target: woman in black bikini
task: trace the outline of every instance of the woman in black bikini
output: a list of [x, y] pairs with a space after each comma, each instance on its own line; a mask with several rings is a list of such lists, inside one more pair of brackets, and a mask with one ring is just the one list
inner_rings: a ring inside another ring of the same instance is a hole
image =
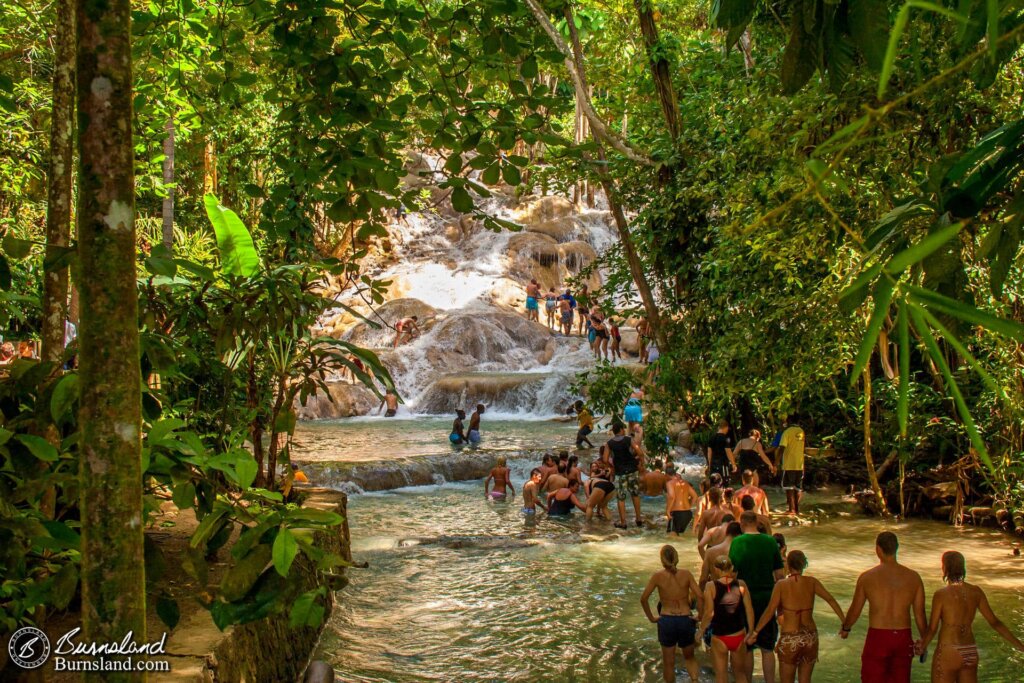
[[947, 585], [936, 592], [933, 598], [929, 628], [922, 641], [922, 650], [926, 649], [937, 633], [939, 638], [932, 665], [932, 683], [977, 683], [979, 656], [971, 624], [979, 611], [996, 632], [1017, 649], [1024, 652], [1024, 644], [995, 616], [982, 589], [965, 581], [966, 569], [964, 555], [955, 551], [947, 551], [942, 556], [943, 578]]
[[587, 495], [586, 518], [589, 522], [593, 517], [595, 509], [599, 518], [605, 519], [609, 518], [607, 507], [615, 488], [610, 479], [610, 470], [601, 460], [592, 462], [590, 476], [586, 489]]
[[775, 474], [775, 466], [766, 454], [761, 441], [761, 432], [754, 428], [747, 437], [740, 440], [736, 445], [735, 450], [738, 456], [739, 470], [742, 472], [748, 470], [754, 473], [753, 486], [759, 486], [761, 473], [768, 473]]
[[574, 481], [569, 483], [568, 487], [559, 489], [548, 497], [548, 503], [547, 512], [549, 516], [566, 516], [571, 515], [574, 507], [584, 512], [588, 510], [577, 500], [576, 493], [579, 488], [579, 483]]
[[728, 672], [730, 659], [736, 683], [749, 683], [746, 673], [746, 640], [750, 636], [754, 615], [751, 599], [746, 584], [736, 578], [736, 572], [728, 555], [723, 555], [716, 560], [714, 565], [718, 579], [706, 585], [701, 625], [696, 640], [700, 641], [710, 624], [712, 634], [711, 647], [716, 678], [716, 683], [728, 683]]

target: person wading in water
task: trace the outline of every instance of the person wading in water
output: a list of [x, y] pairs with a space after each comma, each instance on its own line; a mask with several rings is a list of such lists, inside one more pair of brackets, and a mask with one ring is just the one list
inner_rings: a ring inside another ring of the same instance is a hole
[[[703, 613], [702, 595], [691, 572], [678, 568], [679, 554], [672, 545], [665, 545], [661, 548], [660, 557], [663, 569], [651, 576], [640, 598], [641, 605], [649, 621], [656, 624], [663, 657], [663, 678], [666, 683], [672, 683], [676, 680], [675, 669], [676, 648], [681, 647], [690, 681], [698, 681], [699, 669], [694, 650], [697, 623], [691, 614], [690, 603], [696, 603], [698, 613]], [[654, 590], [658, 590], [659, 602], [659, 614], [656, 618], [650, 608], [649, 599]]]

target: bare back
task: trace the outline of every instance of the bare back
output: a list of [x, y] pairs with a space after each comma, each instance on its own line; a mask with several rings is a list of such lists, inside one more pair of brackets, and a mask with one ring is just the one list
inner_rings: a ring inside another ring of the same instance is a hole
[[529, 509], [535, 508], [538, 497], [538, 484], [531, 479], [523, 487], [523, 494], [524, 506]]
[[923, 605], [923, 581], [918, 573], [902, 565], [894, 564], [881, 564], [863, 573], [858, 582], [858, 589], [863, 591], [869, 605], [869, 627], [880, 629], [909, 629], [911, 625], [911, 613], [918, 599]]
[[958, 645], [975, 643], [972, 627], [974, 619], [984, 598], [983, 592], [975, 585], [964, 583], [950, 585], [935, 592], [932, 609], [939, 612], [941, 627], [939, 634], [939, 645], [949, 643]]
[[694, 577], [688, 570], [678, 569], [673, 573], [667, 569], [663, 569], [652, 576], [652, 580], [658, 591], [662, 615], [671, 616], [686, 616], [690, 614], [691, 597], [699, 597], [699, 593], [694, 593], [693, 589], [697, 587]]
[[669, 507], [670, 511], [681, 511], [693, 509], [697, 494], [689, 483], [683, 480], [673, 479], [669, 479], [666, 485], [670, 501]]
[[567, 488], [570, 480], [563, 475], [556, 472], [549, 476], [544, 486], [544, 490], [549, 493], [553, 493], [563, 488]]
[[785, 633], [798, 631], [802, 628], [817, 629], [813, 617], [813, 611], [818, 581], [812, 577], [797, 575], [791, 575], [776, 584], [776, 588], [779, 592], [779, 598], [778, 619], [781, 632]]

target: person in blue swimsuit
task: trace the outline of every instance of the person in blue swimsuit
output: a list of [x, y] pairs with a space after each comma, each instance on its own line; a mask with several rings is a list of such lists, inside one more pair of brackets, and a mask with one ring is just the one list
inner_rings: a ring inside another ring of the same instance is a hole
[[636, 387], [626, 402], [624, 409], [624, 418], [628, 425], [631, 434], [637, 426], [642, 424], [643, 420], [642, 401], [644, 397], [644, 390], [640, 387]]
[[449, 438], [452, 444], [464, 444], [467, 440], [464, 431], [464, 427], [463, 420], [465, 420], [466, 415], [464, 411], [460, 409], [456, 411], [457, 416], [453, 423], [452, 429]]
[[530, 283], [526, 286], [526, 307], [528, 320], [539, 321], [539, 307], [540, 287], [535, 278], [531, 279]]

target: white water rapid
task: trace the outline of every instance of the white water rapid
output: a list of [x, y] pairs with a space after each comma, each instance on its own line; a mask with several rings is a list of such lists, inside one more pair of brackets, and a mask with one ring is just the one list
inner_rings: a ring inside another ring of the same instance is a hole
[[[535, 277], [545, 293], [552, 287], [561, 294], [567, 278], [577, 274], [615, 241], [610, 215], [603, 207], [581, 209], [563, 196], [516, 196], [513, 188], [503, 184], [489, 187], [493, 195], [477, 203], [487, 214], [522, 225], [522, 231], [490, 231], [479, 220], [454, 212], [432, 171], [438, 160], [416, 155], [405, 183], [434, 199], [435, 207], [409, 213], [405, 220], [393, 219], [388, 240], [363, 263], [366, 275], [389, 282], [388, 301], [372, 311], [352, 288], [338, 293], [335, 299], [386, 325], [376, 330], [337, 307], [321, 321], [326, 332], [375, 350], [393, 375], [405, 403], [399, 413], [445, 415], [483, 402], [492, 416], [547, 417], [564, 411], [571, 398], [567, 388], [578, 372], [593, 365], [592, 355], [581, 337], [566, 338], [548, 331], [543, 299], [540, 304], [540, 324], [525, 319], [525, 283]], [[417, 315], [424, 334], [392, 351], [393, 325], [403, 317]], [[349, 401], [351, 415], [365, 414], [369, 401]], [[597, 274], [588, 282], [593, 289], [602, 284]]]

